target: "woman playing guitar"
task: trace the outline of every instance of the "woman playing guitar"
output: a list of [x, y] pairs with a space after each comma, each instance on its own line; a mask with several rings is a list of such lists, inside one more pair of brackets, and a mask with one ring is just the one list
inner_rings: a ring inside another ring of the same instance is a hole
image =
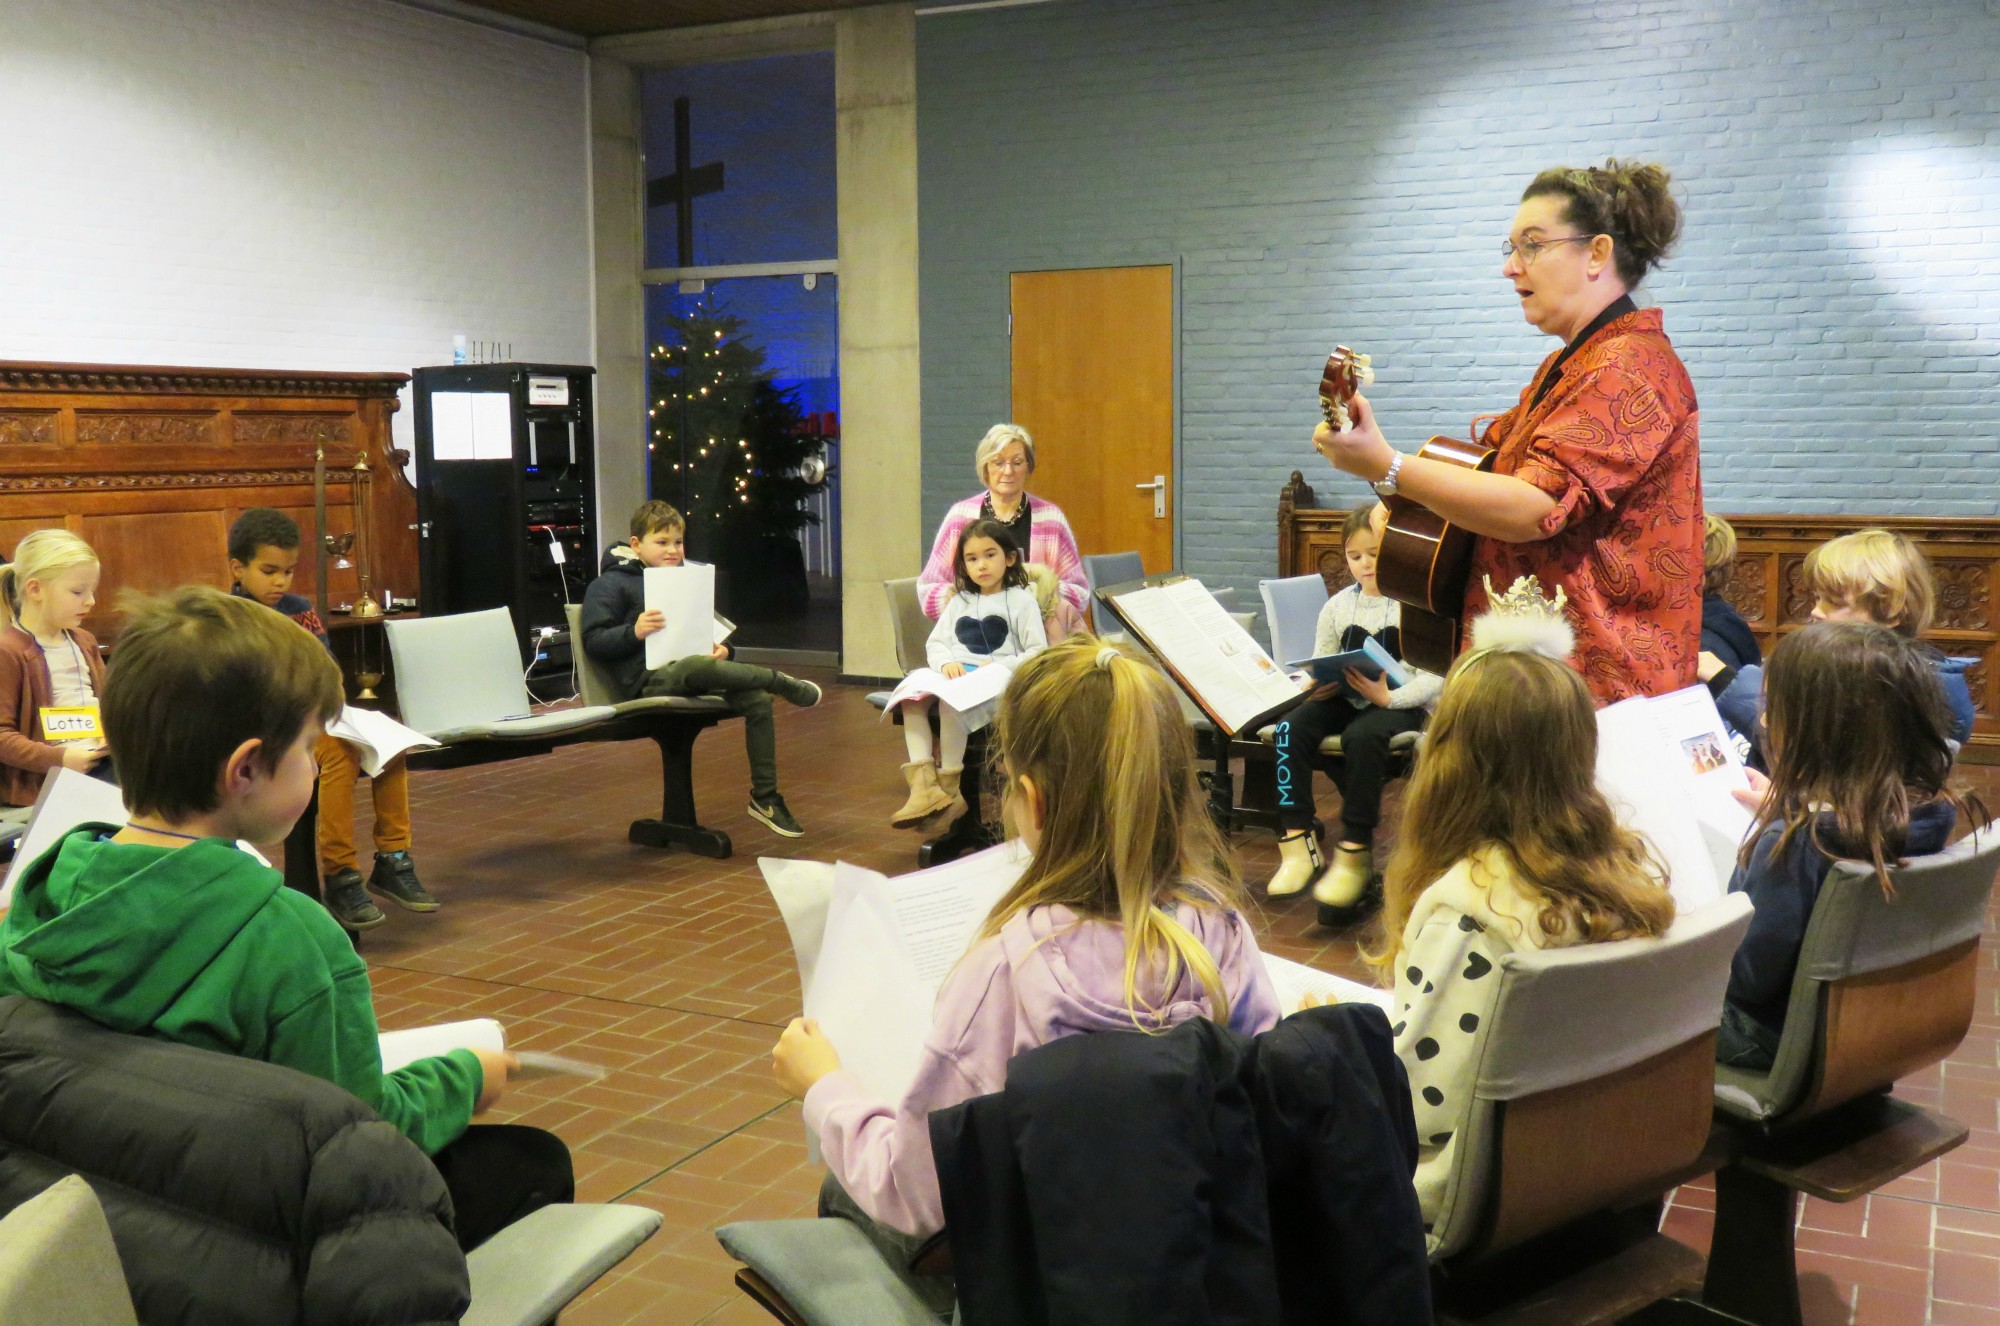
[[[1491, 422], [1478, 441], [1497, 453], [1490, 473], [1460, 463], [1399, 453], [1385, 440], [1366, 398], [1353, 397], [1351, 426], [1338, 432], [1323, 423], [1313, 443], [1332, 464], [1475, 535], [1461, 618], [1468, 621], [1485, 610], [1484, 578], [1503, 589], [1525, 574], [1567, 591], [1577, 642], [1574, 660], [1599, 704], [1670, 691], [1694, 683], [1701, 613], [1703, 535], [1696, 397], [1688, 375], [1663, 331], [1660, 311], [1636, 309], [1629, 293], [1665, 255], [1678, 235], [1681, 216], [1663, 166], [1612, 160], [1601, 168], [1544, 170], [1526, 189], [1506, 242], [1502, 274], [1512, 282], [1528, 323], [1566, 343], [1542, 364], [1515, 407]], [[1392, 593], [1387, 544], [1381, 583]]]

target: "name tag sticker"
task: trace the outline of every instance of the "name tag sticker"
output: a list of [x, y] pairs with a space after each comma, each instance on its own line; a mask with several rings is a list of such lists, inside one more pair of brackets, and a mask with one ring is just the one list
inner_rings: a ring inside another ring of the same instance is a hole
[[40, 710], [40, 721], [44, 740], [52, 744], [61, 744], [102, 740], [102, 734], [99, 705], [59, 707], [45, 707]]

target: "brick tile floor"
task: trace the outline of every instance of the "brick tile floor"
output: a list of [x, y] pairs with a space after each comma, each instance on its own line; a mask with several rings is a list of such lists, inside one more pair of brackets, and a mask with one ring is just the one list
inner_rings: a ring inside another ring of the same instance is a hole
[[[664, 1215], [663, 1231], [564, 1314], [569, 1326], [687, 1323], [745, 1326], [770, 1320], [732, 1287], [733, 1266], [710, 1233], [727, 1220], [810, 1215], [821, 1173], [807, 1162], [799, 1110], [771, 1082], [767, 1058], [778, 1031], [799, 1006], [797, 976], [786, 935], [757, 873], [758, 855], [845, 860], [895, 874], [913, 868], [915, 840], [885, 826], [901, 796], [899, 735], [880, 726], [859, 688], [828, 685], [825, 703], [810, 712], [780, 708], [780, 759], [786, 797], [808, 833], [795, 842], [770, 834], [744, 814], [748, 771], [736, 725], [705, 734], [696, 752], [702, 819], [733, 837], [737, 855], [722, 862], [628, 845], [626, 823], [657, 811], [658, 765], [649, 743], [581, 746], [514, 763], [414, 774], [415, 855], [444, 908], [431, 916], [396, 912], [363, 942], [385, 1028], [480, 1014], [505, 1021], [516, 1043], [593, 1060], [612, 1070], [602, 1081], [546, 1080], [514, 1089], [491, 1117], [551, 1128], [573, 1149], [582, 1198], [643, 1204]], [[1844, 1207], [1806, 1203], [1799, 1241], [1808, 1322], [2000, 1326], [2000, 974], [1988, 949], [1974, 1028], [1957, 1055], [1899, 1088], [1971, 1124], [1972, 1143], [1864, 1201]], [[1272, 951], [1365, 980], [1354, 935], [1319, 929], [1308, 899], [1263, 908], [1262, 939]], [[1712, 1224], [1713, 1188], [1698, 1182], [1678, 1191], [1665, 1216], [1668, 1233], [1704, 1251]], [[1240, 838], [1239, 859], [1254, 885], [1276, 864], [1268, 834]], [[1998, 778], [1972, 771], [1991, 805]]]

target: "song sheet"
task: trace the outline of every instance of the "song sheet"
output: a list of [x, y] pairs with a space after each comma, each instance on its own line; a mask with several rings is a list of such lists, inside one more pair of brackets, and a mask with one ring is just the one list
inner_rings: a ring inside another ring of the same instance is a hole
[[[391, 1073], [420, 1059], [439, 1056], [460, 1048], [502, 1053], [508, 1049], [504, 1027], [491, 1018], [477, 1018], [401, 1030], [380, 1032], [378, 1036], [383, 1073]], [[607, 1075], [603, 1066], [552, 1053], [530, 1050], [515, 1050], [517, 1066], [508, 1079], [510, 1083], [532, 1081], [551, 1076], [574, 1076], [596, 1079]]]
[[715, 571], [713, 565], [689, 562], [678, 566], [650, 567], [643, 572], [645, 610], [662, 612], [666, 626], [645, 638], [645, 663], [649, 672], [690, 656], [708, 657], [717, 641], [714, 606]]
[[[850, 865], [760, 859], [759, 864], [792, 939], [801, 974], [804, 1015], [817, 1021], [840, 1055], [843, 1064], [874, 1096], [899, 1100], [915, 1077], [939, 988], [970, 945], [982, 921], [1025, 868], [1029, 855], [1018, 842], [1008, 842], [947, 864], [893, 878]], [[817, 1156], [817, 1140], [809, 1138], [809, 1149]]]
[[356, 747], [362, 757], [360, 763], [371, 778], [379, 775], [384, 766], [398, 755], [412, 749], [438, 747], [440, 743], [380, 712], [346, 706], [326, 730], [327, 734]]
[[947, 678], [942, 672], [926, 667], [913, 671], [892, 691], [885, 714], [908, 700], [932, 695], [962, 714], [1001, 696], [1011, 676], [1012, 668], [1008, 663], [987, 663], [956, 678]]
[[1198, 580], [1185, 579], [1114, 594], [1112, 601], [1116, 610], [1143, 642], [1179, 675], [1198, 700], [1232, 736], [1254, 720], [1300, 698], [1299, 688]]
[[59, 765], [46, 774], [28, 825], [0, 884], [0, 914], [8, 909], [18, 875], [29, 865], [55, 845], [72, 830], [90, 822], [124, 826], [128, 817], [118, 786]]
[[1366, 1002], [1391, 1012], [1391, 992], [1330, 973], [1269, 953], [1263, 953], [1263, 961], [1277, 991], [1280, 1011], [1285, 1015], [1298, 1011], [1306, 995], [1328, 997], [1339, 1003]]
[[1664, 696], [1626, 700], [1599, 710], [1598, 784], [1626, 824], [1647, 838], [1670, 871], [1670, 886], [1679, 909], [1690, 911], [1722, 898], [1753, 818], [1731, 793], [1750, 786], [1742, 762], [1705, 686], [1696, 685]]

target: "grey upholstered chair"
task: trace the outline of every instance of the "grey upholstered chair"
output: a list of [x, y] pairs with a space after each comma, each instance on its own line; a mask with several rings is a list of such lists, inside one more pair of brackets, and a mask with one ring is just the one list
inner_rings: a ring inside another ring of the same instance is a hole
[[1734, 1318], [1764, 1322], [1801, 1321], [1793, 1238], [1799, 1194], [1837, 1203], [1854, 1201], [1962, 1144], [1970, 1133], [1964, 1123], [1888, 1092], [1897, 1080], [1949, 1057], [1963, 1039], [1975, 1012], [1980, 940], [2000, 858], [2000, 832], [1989, 828], [1892, 871], [1893, 896], [1885, 895], [1872, 867], [1844, 862], [1833, 865], [1817, 897], [1795, 973], [1781, 1041], [1769, 1073], [1718, 1066], [1713, 1094], [1717, 1113], [1730, 1128], [1729, 1162], [1716, 1173], [1716, 1223], [1702, 1301]]
[[[1474, 1086], [1474, 1101], [1446, 1194], [1432, 1229], [1433, 1260], [1440, 1268], [1440, 1320], [1474, 1320], [1486, 1315], [1463, 1287], [1480, 1283], [1480, 1268], [1505, 1267], [1509, 1252], [1532, 1240], [1586, 1230], [1634, 1207], [1644, 1214], [1678, 1183], [1700, 1172], [1710, 1125], [1715, 1038], [1731, 961], [1751, 916], [1747, 898], [1736, 894], [1679, 918], [1663, 937], [1510, 953], [1498, 963], [1499, 998]], [[1564, 1278], [1539, 1290], [1557, 1306], [1546, 1321], [1615, 1321], [1701, 1280], [1701, 1257], [1663, 1237], [1643, 1217], [1632, 1241], [1607, 1253], [1554, 1256]]]
[[1262, 579], [1258, 583], [1266, 618], [1273, 659], [1282, 666], [1314, 656], [1319, 614], [1329, 598], [1323, 578], [1316, 574], [1276, 579]]

